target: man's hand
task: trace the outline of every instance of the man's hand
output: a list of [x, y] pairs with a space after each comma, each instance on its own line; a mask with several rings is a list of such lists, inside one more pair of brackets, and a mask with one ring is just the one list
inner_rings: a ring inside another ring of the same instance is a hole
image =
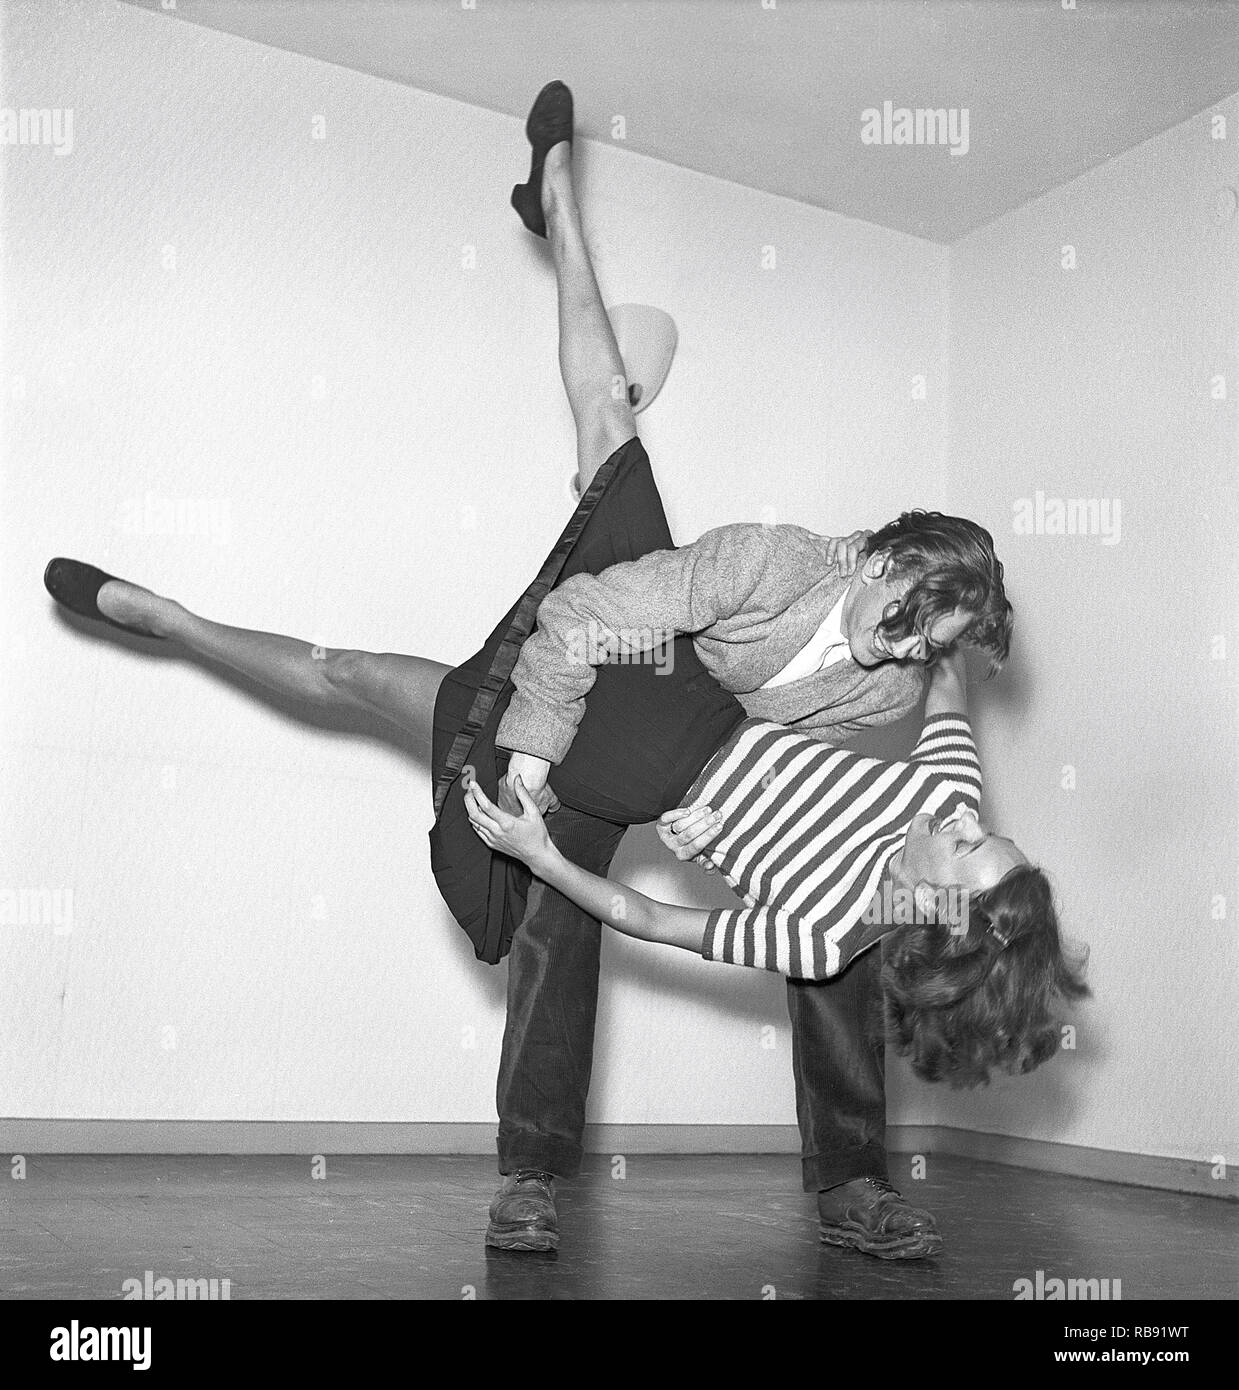
[[858, 530], [845, 537], [835, 537], [827, 538], [826, 560], [828, 565], [834, 565], [841, 577], [849, 577], [854, 574], [867, 549], [869, 539], [874, 533], [870, 530]]
[[511, 755], [507, 773], [498, 786], [498, 802], [500, 809], [511, 815], [518, 816], [522, 815], [522, 805], [515, 788], [517, 777], [521, 780], [528, 797], [543, 815], [548, 815], [559, 809], [560, 801], [547, 783], [551, 763], [528, 753], [513, 751]]
[[708, 872], [715, 872], [715, 865], [701, 853], [722, 831], [722, 817], [708, 806], [678, 808], [663, 814], [657, 824], [657, 835], [679, 860], [695, 859]]

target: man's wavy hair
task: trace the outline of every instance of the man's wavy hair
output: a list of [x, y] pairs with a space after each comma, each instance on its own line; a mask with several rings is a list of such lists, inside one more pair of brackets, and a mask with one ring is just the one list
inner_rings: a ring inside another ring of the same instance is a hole
[[969, 896], [966, 933], [935, 922], [910, 924], [887, 937], [882, 969], [887, 1036], [899, 1054], [910, 1057], [914, 1073], [928, 1082], [947, 1080], [954, 1089], [989, 1084], [991, 1068], [1010, 1074], [1029, 1073], [1059, 1050], [1061, 1024], [1053, 1012], [1056, 1001], [1077, 1001], [1091, 995], [1083, 981], [1084, 951], [1071, 960], [1064, 950], [1050, 885], [1043, 871], [1033, 866], [1020, 864], [989, 889]]
[[866, 543], [869, 556], [884, 550], [889, 556], [891, 578], [914, 576], [915, 581], [903, 598], [890, 605], [877, 630], [892, 643], [915, 634], [925, 638], [931, 664], [938, 654], [929, 642], [929, 634], [936, 619], [951, 615], [958, 607], [976, 616], [960, 639], [985, 651], [990, 657], [989, 675], [998, 671], [1008, 658], [1014, 612], [1003, 587], [1003, 566], [996, 556], [991, 534], [973, 521], [918, 509], [905, 512], [875, 533]]

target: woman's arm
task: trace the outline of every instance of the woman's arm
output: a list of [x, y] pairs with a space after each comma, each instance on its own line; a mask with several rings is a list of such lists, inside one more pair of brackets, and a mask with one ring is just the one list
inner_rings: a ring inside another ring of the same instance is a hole
[[965, 657], [962, 648], [956, 646], [943, 654], [930, 670], [929, 683], [924, 712], [925, 719], [942, 714], [967, 715], [967, 678]]
[[467, 785], [465, 800], [471, 822], [487, 847], [523, 860], [537, 877], [556, 889], [594, 917], [622, 933], [639, 939], [677, 946], [700, 955], [708, 911], [677, 906], [653, 900], [627, 886], [589, 872], [568, 861], [550, 839], [540, 812], [519, 777], [513, 785], [522, 806], [521, 816], [510, 816], [492, 803], [472, 779]]
[[534, 873], [590, 914], [623, 934], [643, 940], [677, 946], [700, 956], [708, 911], [685, 908], [652, 899], [627, 886], [591, 873], [568, 861], [553, 844], [552, 853], [537, 865], [529, 864]]

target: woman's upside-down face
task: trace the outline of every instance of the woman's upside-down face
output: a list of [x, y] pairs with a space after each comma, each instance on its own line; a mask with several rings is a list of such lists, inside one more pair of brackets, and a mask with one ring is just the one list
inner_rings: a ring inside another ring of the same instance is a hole
[[1028, 862], [1013, 841], [988, 831], [973, 811], [961, 804], [952, 811], [933, 816], [923, 813], [915, 816], [905, 836], [903, 847], [892, 863], [892, 876], [904, 887], [913, 888], [919, 883], [938, 887], [959, 886], [974, 894], [993, 887], [1014, 867]]

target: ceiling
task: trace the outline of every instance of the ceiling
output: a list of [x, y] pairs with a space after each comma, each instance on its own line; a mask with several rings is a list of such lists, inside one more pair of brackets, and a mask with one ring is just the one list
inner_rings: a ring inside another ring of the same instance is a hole
[[[944, 244], [1239, 91], [1239, 0], [1083, 0], [1067, 11], [1060, 0], [773, 0], [647, 0], [474, 0], [358, 0], [178, 0], [170, 12], [157, 0], [126, 0], [144, 8], [497, 111], [523, 117], [537, 88], [557, 76], [574, 88], [579, 129], [588, 137], [611, 142], [613, 117], [624, 117], [626, 149]], [[969, 150], [958, 157], [942, 146], [861, 143], [862, 112], [886, 101], [899, 108], [967, 108]]]

